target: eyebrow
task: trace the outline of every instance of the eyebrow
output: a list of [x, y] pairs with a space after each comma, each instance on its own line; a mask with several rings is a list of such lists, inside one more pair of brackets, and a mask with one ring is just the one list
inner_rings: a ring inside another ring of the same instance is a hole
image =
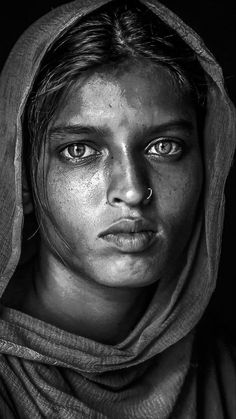
[[93, 126], [86, 126], [77, 124], [73, 124], [71, 125], [67, 125], [63, 126], [63, 125], [52, 127], [49, 131], [49, 139], [50, 139], [57, 136], [78, 134], [92, 134], [101, 135], [103, 131], [101, 128]]
[[[49, 130], [49, 139], [53, 139], [53, 137], [59, 137], [65, 135], [93, 134], [101, 136], [109, 133], [109, 129], [106, 127], [100, 127], [88, 125], [73, 124], [71, 125], [60, 125], [53, 127]], [[144, 128], [144, 132], [151, 133], [156, 132], [156, 133], [172, 129], [179, 129], [191, 132], [193, 131], [194, 127], [193, 123], [187, 119], [180, 118], [146, 128]]]
[[194, 126], [193, 122], [188, 119], [181, 118], [179, 119], [171, 120], [167, 122], [149, 127], [147, 130], [148, 133], [157, 133], [170, 130], [173, 129], [178, 129], [183, 130], [189, 133], [190, 133], [194, 130]]

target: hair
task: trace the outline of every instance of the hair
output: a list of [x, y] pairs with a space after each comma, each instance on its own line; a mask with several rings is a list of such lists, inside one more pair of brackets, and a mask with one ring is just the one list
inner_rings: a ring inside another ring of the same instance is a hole
[[45, 187], [43, 189], [45, 194], [43, 199], [40, 199], [39, 189], [38, 168], [39, 159], [47, 138], [47, 130], [50, 122], [53, 118], [63, 97], [68, 94], [71, 88], [86, 71], [95, 71], [98, 67], [117, 65], [130, 59], [140, 59], [166, 68], [179, 88], [189, 92], [200, 120], [204, 114], [204, 106], [206, 94], [206, 85], [205, 74], [199, 63], [195, 53], [181, 38], [177, 33], [162, 21], [150, 10], [138, 1], [132, 0], [119, 2], [114, 1], [79, 19], [68, 29], [61, 33], [47, 51], [41, 63], [30, 95], [28, 100], [24, 117], [26, 143], [30, 164], [29, 168], [34, 198], [43, 211], [47, 211]]

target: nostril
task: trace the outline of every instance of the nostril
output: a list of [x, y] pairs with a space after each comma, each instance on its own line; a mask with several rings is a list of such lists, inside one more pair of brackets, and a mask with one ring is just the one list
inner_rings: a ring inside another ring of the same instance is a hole
[[122, 202], [122, 200], [116, 197], [114, 199], [113, 197], [113, 201], [116, 205], [117, 204]]

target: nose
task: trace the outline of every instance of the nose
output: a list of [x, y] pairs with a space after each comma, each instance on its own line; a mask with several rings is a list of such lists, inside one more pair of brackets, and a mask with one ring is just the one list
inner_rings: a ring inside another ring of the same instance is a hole
[[149, 188], [146, 171], [144, 165], [140, 160], [140, 158], [135, 158], [127, 157], [119, 161], [114, 161], [111, 171], [110, 182], [107, 191], [107, 200], [110, 205], [115, 206], [120, 206], [135, 207], [149, 203], [150, 201], [147, 199], [149, 194]]

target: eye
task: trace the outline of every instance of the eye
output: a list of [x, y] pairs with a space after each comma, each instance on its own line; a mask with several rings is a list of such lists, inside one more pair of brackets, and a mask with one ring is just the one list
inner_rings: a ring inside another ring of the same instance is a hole
[[179, 141], [175, 141], [171, 139], [161, 139], [153, 144], [146, 150], [149, 155], [161, 157], [176, 157], [181, 155], [183, 151], [183, 146]]
[[84, 159], [91, 156], [99, 154], [98, 151], [93, 148], [92, 147], [85, 144], [81, 144], [75, 143], [76, 144], [71, 144], [63, 149], [60, 153], [65, 159], [78, 161], [80, 159]]

